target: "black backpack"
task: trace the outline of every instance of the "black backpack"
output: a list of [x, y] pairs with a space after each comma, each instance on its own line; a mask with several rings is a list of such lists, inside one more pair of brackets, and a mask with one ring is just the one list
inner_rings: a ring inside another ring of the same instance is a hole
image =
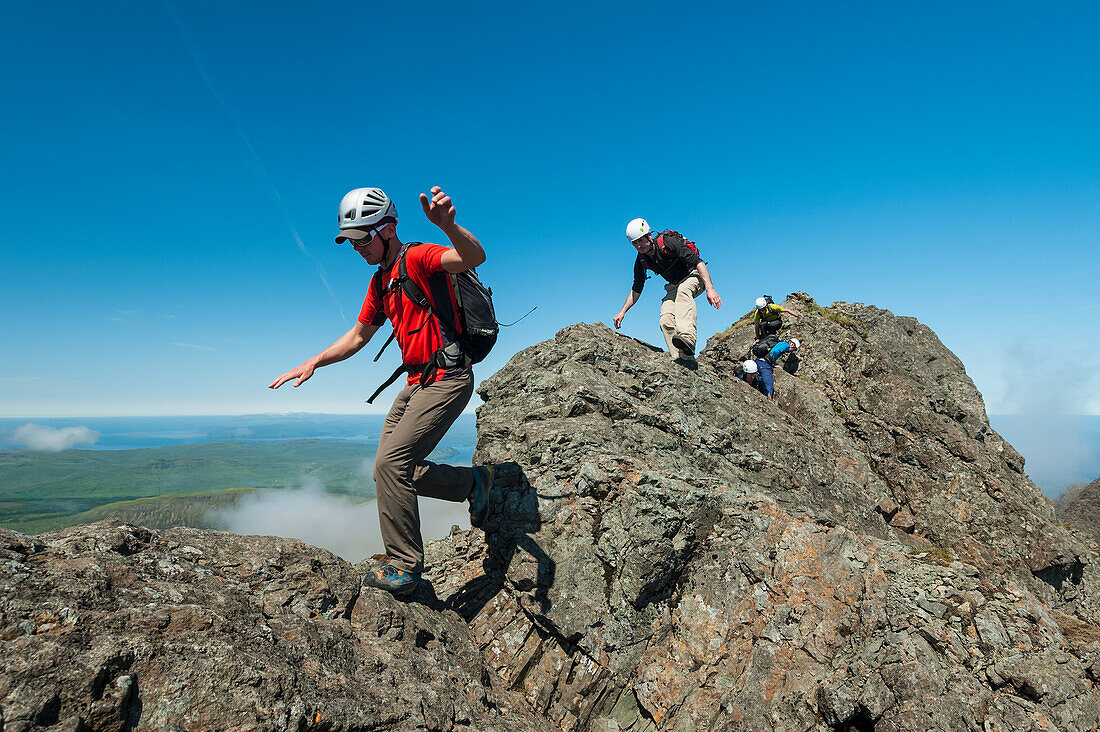
[[767, 357], [772, 348], [778, 344], [779, 340], [778, 336], [774, 334], [770, 334], [761, 339], [750, 348], [750, 354], [753, 359], [763, 359]]
[[[450, 343], [434, 352], [427, 363], [422, 365], [420, 372], [420, 384], [424, 385], [431, 374], [438, 368], [468, 367], [483, 360], [495, 344], [499, 328], [492, 300], [492, 291], [481, 283], [473, 268], [457, 274], [441, 273], [451, 281], [457, 307], [454, 319], [439, 313], [413, 280], [408, 275], [405, 258], [409, 248], [420, 244], [420, 242], [407, 242], [399, 254], [399, 275], [385, 288], [387, 292], [400, 287], [411, 301], [431, 312], [443, 328]], [[408, 368], [403, 363], [367, 400], [368, 405], [402, 374], [408, 372]], [[374, 359], [376, 362], [397, 335], [392, 332]], [[457, 319], [461, 331], [456, 330], [454, 324]], [[379, 269], [375, 276], [381, 276], [383, 270]]]

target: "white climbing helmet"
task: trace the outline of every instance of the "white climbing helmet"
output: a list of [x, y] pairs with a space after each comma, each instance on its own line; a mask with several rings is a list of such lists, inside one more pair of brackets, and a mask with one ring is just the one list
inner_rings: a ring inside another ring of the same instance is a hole
[[340, 202], [338, 214], [338, 224], [341, 233], [335, 238], [336, 243], [341, 243], [347, 239], [362, 239], [366, 232], [347, 231], [367, 229], [386, 219], [398, 220], [396, 206], [383, 190], [375, 187], [367, 187], [355, 189], [347, 193]]
[[632, 242], [650, 233], [652, 229], [647, 222], [641, 218], [635, 218], [629, 222], [626, 228], [626, 237]]
[[767, 305], [767, 300], [763, 297], [758, 297], [755, 301], [755, 305], [757, 309], [764, 309]]
[[754, 374], [758, 372], [758, 367], [755, 361], [751, 360], [747, 360], [743, 362], [742, 367], [746, 374]]
[[800, 348], [800, 341], [796, 338], [791, 338], [790, 343], [792, 350], [796, 350]]

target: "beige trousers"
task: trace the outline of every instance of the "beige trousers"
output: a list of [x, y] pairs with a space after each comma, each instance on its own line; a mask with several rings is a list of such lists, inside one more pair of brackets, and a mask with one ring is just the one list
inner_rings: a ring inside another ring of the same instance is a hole
[[473, 374], [469, 371], [461, 376], [434, 382], [422, 387], [417, 384], [405, 387], [398, 395], [385, 420], [373, 468], [381, 535], [392, 565], [407, 572], [422, 573], [424, 556], [417, 495], [455, 502], [467, 501], [474, 482], [473, 468], [430, 463], [426, 460], [467, 404], [473, 392]]
[[675, 284], [666, 285], [666, 293], [660, 309], [660, 326], [671, 354], [674, 358], [692, 357], [674, 346], [672, 342], [672, 337], [678, 335], [685, 341], [695, 347], [697, 335], [697, 313], [695, 298], [705, 291], [705, 287], [700, 276], [696, 273]]

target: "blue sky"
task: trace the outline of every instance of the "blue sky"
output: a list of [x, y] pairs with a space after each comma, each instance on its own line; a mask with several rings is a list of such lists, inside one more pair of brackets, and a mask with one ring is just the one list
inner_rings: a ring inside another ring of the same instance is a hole
[[[1097, 342], [1100, 217], [1100, 7], [1081, 3], [851, 3], [842, 11], [818, 3], [614, 4], [467, 3], [447, 6], [332, 2], [319, 9], [297, 3], [119, 2], [100, 7], [64, 2], [6, 7], [0, 37], [5, 58], [0, 123], [0, 305], [0, 417], [187, 414], [301, 411], [355, 412], [395, 363], [396, 352], [373, 365], [374, 343], [350, 361], [323, 369], [301, 389], [266, 390], [269, 380], [333, 342], [355, 319], [371, 270], [357, 255], [332, 243], [337, 202], [349, 188], [378, 184], [398, 202], [402, 239], [441, 240], [419, 211], [416, 195], [438, 183], [454, 196], [460, 222], [481, 238], [490, 257], [479, 273], [493, 287], [502, 321], [539, 309], [504, 335], [477, 375], [486, 377], [514, 353], [577, 321], [610, 321], [629, 291], [633, 254], [622, 229], [636, 215], [698, 241], [726, 307], [718, 313], [700, 301], [700, 335], [721, 331], [761, 294], [806, 290], [821, 302], [862, 301], [921, 319], [956, 351], [995, 413], [1100, 413], [1100, 347]], [[659, 287], [652, 281], [623, 324], [626, 333], [658, 344]]]

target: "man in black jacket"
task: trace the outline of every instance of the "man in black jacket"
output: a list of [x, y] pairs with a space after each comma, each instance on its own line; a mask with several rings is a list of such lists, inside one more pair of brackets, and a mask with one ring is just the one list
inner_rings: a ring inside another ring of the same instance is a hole
[[709, 304], [716, 308], [721, 308], [721, 299], [712, 284], [706, 265], [700, 258], [698, 253], [684, 238], [668, 232], [654, 237], [646, 220], [638, 218], [627, 224], [626, 235], [638, 253], [634, 267], [634, 278], [632, 288], [621, 310], [614, 318], [614, 326], [618, 330], [626, 313], [639, 299], [647, 276], [645, 270], [651, 270], [668, 281], [660, 312], [660, 325], [670, 352], [677, 361], [689, 366], [695, 363], [697, 309], [694, 299], [705, 290]]

